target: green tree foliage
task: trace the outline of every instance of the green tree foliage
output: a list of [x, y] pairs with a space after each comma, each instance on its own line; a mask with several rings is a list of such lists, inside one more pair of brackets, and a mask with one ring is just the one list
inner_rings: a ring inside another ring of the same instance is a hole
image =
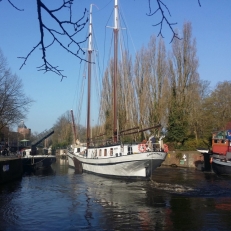
[[174, 142], [178, 142], [182, 143], [187, 139], [188, 125], [187, 120], [184, 115], [184, 111], [182, 110], [181, 106], [177, 105], [177, 104], [175, 101], [171, 106], [169, 115], [168, 126], [168, 131], [167, 136], [168, 140]]
[[199, 76], [197, 72], [198, 64], [198, 60], [196, 56], [196, 52], [195, 41], [196, 40], [192, 41], [192, 31], [190, 22], [184, 24], [182, 40], [174, 39], [172, 47], [172, 56], [169, 60], [169, 78], [171, 91], [169, 107], [169, 115], [168, 126], [167, 128], [168, 132], [167, 136], [171, 141], [175, 141], [183, 143], [187, 137], [190, 130], [189, 126], [189, 122], [190, 114], [193, 110], [193, 96], [198, 94], [197, 86], [199, 82]]

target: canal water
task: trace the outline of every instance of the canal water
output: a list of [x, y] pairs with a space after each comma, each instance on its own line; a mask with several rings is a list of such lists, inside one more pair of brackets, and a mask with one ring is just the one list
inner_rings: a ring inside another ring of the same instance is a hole
[[20, 230], [24, 231], [61, 230], [161, 230], [169, 231], [190, 230], [196, 231], [199, 230], [231, 230], [231, 176], [219, 177], [212, 173], [206, 173], [192, 169], [164, 167], [157, 168], [151, 182], [139, 182], [109, 179], [89, 174], [78, 174], [72, 169], [68, 168], [68, 162], [65, 160], [59, 160], [49, 169], [37, 171], [33, 173], [27, 173], [20, 180], [0, 186], [0, 230], [7, 230], [11, 231]]

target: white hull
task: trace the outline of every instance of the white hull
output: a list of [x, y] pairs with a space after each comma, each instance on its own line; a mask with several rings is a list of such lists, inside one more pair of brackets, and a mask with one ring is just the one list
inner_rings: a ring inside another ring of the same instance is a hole
[[143, 177], [145, 178], [151, 176], [154, 170], [161, 165], [165, 158], [165, 153], [161, 156], [156, 153], [148, 153], [149, 157], [147, 157], [147, 153], [140, 154], [135, 154], [127, 156], [121, 156], [113, 158], [104, 159], [103, 161], [91, 159], [87, 159], [80, 156], [75, 156], [82, 164], [84, 172], [85, 171], [102, 175], [105, 175], [117, 177]]
[[67, 152], [68, 160], [68, 165], [70, 168], [74, 168], [78, 171], [82, 171], [82, 166], [81, 168], [79, 162], [76, 158], [76, 155], [82, 151], [86, 149], [86, 147], [84, 146], [77, 145], [76, 147], [74, 144], [74, 148], [73, 151], [69, 151]]
[[[72, 155], [74, 160], [74, 164], [77, 163], [81, 163], [83, 171], [91, 173], [98, 174], [104, 176], [116, 177], [123, 178], [121, 177], [130, 178], [147, 178], [151, 176], [156, 168], [160, 166], [166, 157], [166, 152], [153, 152], [153, 151], [130, 153], [126, 152], [126, 150], [131, 150], [125, 146], [122, 148], [123, 152], [119, 149], [121, 149], [120, 144], [115, 146], [104, 147], [100, 148], [88, 149], [88, 155], [84, 154], [80, 152], [80, 153], [69, 152], [67, 156]], [[110, 154], [110, 156], [96, 156], [100, 149], [104, 152], [104, 150], [116, 150], [115, 154]], [[132, 148], [135, 150], [135, 147]]]

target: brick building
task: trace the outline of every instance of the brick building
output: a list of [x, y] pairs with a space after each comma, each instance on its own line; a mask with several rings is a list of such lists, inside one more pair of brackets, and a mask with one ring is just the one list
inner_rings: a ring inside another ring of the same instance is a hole
[[20, 134], [20, 138], [22, 139], [26, 139], [30, 140], [31, 134], [31, 129], [28, 129], [24, 123], [24, 121], [21, 121], [19, 125], [18, 126], [18, 133]]

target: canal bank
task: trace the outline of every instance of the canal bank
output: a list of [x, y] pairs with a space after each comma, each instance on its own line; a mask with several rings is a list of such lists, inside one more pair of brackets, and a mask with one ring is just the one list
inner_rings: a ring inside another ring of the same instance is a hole
[[211, 169], [209, 161], [204, 155], [197, 151], [185, 151], [177, 150], [175, 151], [169, 151], [165, 160], [162, 164], [162, 165], [169, 166], [181, 167], [188, 168], [195, 168], [199, 170], [206, 171], [210, 171]]
[[23, 173], [23, 168], [22, 159], [20, 158], [8, 156], [7, 157], [3, 156], [0, 156], [0, 184], [5, 183], [21, 178]]

